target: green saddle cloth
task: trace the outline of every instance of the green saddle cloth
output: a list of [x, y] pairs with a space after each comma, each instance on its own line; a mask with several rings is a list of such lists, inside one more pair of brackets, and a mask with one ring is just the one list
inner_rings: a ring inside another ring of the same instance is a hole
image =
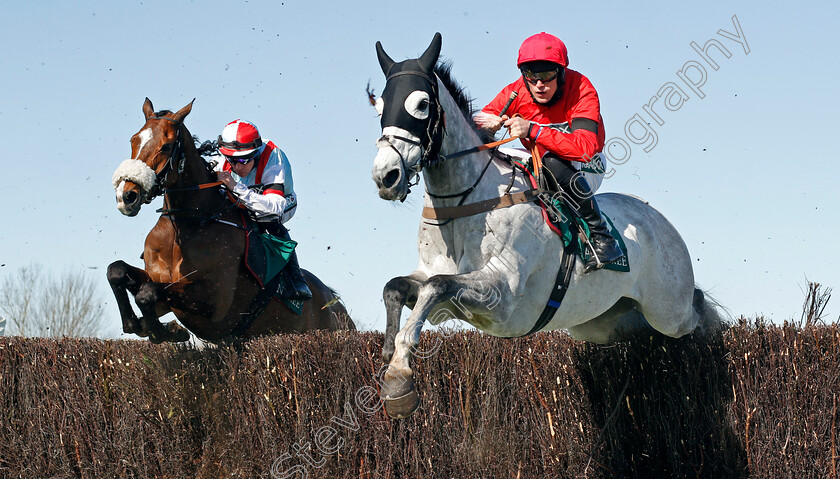
[[[285, 267], [291, 258], [298, 243], [293, 240], [285, 240], [264, 232], [263, 234], [253, 234], [257, 241], [262, 244], [261, 252], [264, 252], [264, 259], [252, 254], [248, 260], [258, 278], [263, 285], [268, 285]], [[277, 299], [281, 300], [293, 312], [299, 316], [302, 312], [304, 301], [283, 299], [278, 296]], [[252, 249], [257, 248], [252, 243]], [[279, 281], [284, 281], [281, 277]]]
[[[591, 252], [587, 246], [580, 237], [572, 232], [571, 221], [575, 220], [579, 229], [585, 234], [587, 238], [590, 238], [590, 232], [588, 224], [581, 218], [577, 216], [573, 216], [567, 205], [559, 200], [555, 200], [554, 207], [560, 211], [562, 221], [558, 222], [553, 222], [560, 230], [562, 239], [566, 247], [570, 246], [575, 240], [579, 257], [585, 262], [591, 257]], [[629, 272], [630, 268], [628, 262], [627, 247], [622, 237], [607, 214], [601, 211], [601, 213], [609, 228], [610, 233], [617, 242], [624, 255], [624, 257], [618, 261], [605, 265], [604, 269], [622, 272]]]
[[264, 283], [270, 282], [276, 275], [280, 273], [289, 261], [298, 243], [292, 240], [285, 240], [266, 233], [258, 235], [264, 248], [266, 259], [266, 267]]

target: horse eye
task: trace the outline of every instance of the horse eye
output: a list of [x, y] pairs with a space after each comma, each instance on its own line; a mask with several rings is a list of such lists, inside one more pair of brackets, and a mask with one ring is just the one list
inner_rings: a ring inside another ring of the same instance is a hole
[[404, 104], [405, 110], [413, 117], [420, 120], [424, 120], [429, 117], [429, 109], [430, 103], [429, 94], [421, 90], [417, 90], [408, 95]]
[[168, 152], [172, 150], [174, 145], [173, 143], [167, 143], [161, 146], [161, 151], [164, 152]]

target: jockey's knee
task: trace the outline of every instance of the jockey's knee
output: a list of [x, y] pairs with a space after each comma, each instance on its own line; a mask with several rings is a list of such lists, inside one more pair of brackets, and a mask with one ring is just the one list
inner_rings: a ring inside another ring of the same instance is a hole
[[283, 239], [291, 239], [287, 228], [280, 222], [276, 221], [277, 222], [271, 222], [259, 223], [261, 231]]
[[577, 171], [572, 162], [562, 159], [551, 153], [547, 153], [542, 158], [542, 163], [545, 170], [549, 173], [548, 177], [549, 181], [548, 188], [554, 191], [566, 190], [572, 181], [574, 176]]

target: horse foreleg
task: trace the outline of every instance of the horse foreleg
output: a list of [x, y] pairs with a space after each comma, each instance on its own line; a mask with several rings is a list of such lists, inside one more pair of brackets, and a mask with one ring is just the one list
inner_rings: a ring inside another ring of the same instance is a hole
[[168, 296], [165, 292], [166, 285], [149, 281], [140, 286], [135, 296], [135, 301], [141, 312], [142, 316], [139, 321], [141, 328], [148, 333], [149, 340], [155, 343], [160, 343], [165, 341], [174, 342], [181, 342], [190, 340], [188, 331], [181, 326], [176, 321], [172, 321], [164, 325], [159, 321], [158, 306], [162, 301], [168, 303]]
[[416, 391], [411, 361], [419, 344], [420, 333], [427, 317], [437, 305], [456, 298], [464, 315], [470, 317], [482, 307], [488, 313], [498, 302], [498, 296], [484, 293], [486, 291], [499, 291], [498, 286], [486, 283], [479, 272], [457, 275], [437, 275], [420, 284], [417, 289], [416, 302], [410, 316], [395, 338], [393, 355], [385, 372], [382, 377], [382, 395], [387, 413], [393, 418], [405, 418], [414, 413], [419, 405], [419, 397]]
[[415, 303], [417, 299], [417, 292], [420, 285], [424, 279], [420, 273], [415, 272], [410, 275], [391, 279], [384, 288], [383, 293], [383, 298], [386, 309], [386, 328], [382, 356], [384, 362], [389, 363], [393, 357], [395, 345], [395, 337], [399, 328], [402, 309], [407, 303]]
[[130, 334], [137, 334], [142, 337], [149, 335], [141, 327], [137, 317], [131, 306], [128, 294], [136, 295], [141, 285], [151, 280], [148, 275], [144, 270], [129, 265], [121, 260], [119, 260], [109, 265], [107, 273], [108, 281], [115, 296], [120, 313], [124, 332]]

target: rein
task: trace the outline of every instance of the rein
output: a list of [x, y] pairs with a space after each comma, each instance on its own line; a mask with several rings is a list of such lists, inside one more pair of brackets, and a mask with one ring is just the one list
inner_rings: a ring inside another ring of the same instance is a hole
[[188, 187], [176, 188], [169, 188], [162, 190], [165, 192], [193, 191], [211, 188], [219, 186], [223, 184], [221, 181], [214, 181], [216, 182], [206, 183], [200, 184]]
[[451, 159], [457, 158], [465, 155], [477, 152], [484, 151], [497, 147], [515, 140], [519, 137], [511, 137], [506, 139], [488, 143], [481, 145], [465, 150], [460, 151], [446, 156], [440, 154], [441, 162]]
[[[444, 226], [456, 218], [471, 216], [496, 209], [500, 209], [519, 204], [535, 201], [539, 195], [533, 190], [509, 194], [515, 180], [515, 167], [510, 183], [502, 196], [464, 205], [467, 197], [478, 185], [488, 169], [493, 160], [492, 154], [478, 178], [470, 187], [460, 193], [445, 195], [437, 195], [426, 190], [427, 195], [432, 198], [443, 199], [461, 197], [458, 205], [450, 207], [423, 207], [422, 218], [436, 220], [447, 220], [440, 223], [423, 222], [427, 224], [440, 227]], [[481, 145], [446, 156], [441, 155], [442, 161], [459, 157], [472, 153], [489, 150], [519, 138], [511, 137], [506, 139]]]

